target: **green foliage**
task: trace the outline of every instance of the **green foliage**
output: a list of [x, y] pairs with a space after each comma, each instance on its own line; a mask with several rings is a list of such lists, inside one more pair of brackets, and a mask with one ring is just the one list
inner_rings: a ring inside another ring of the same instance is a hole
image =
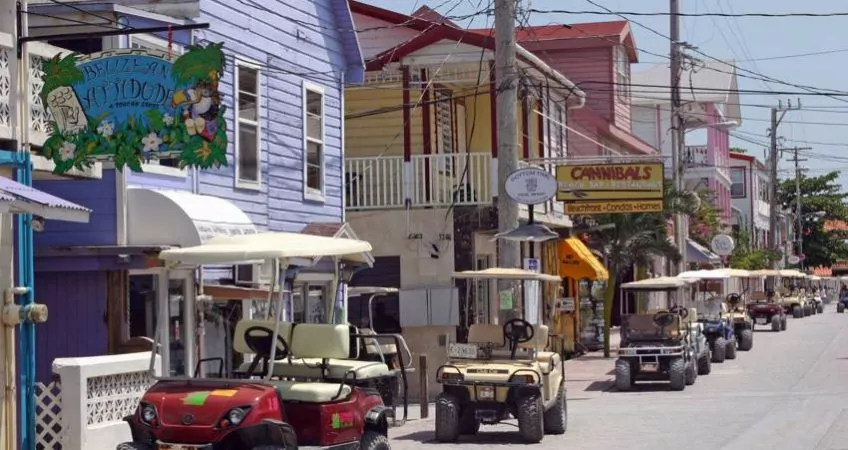
[[729, 259], [730, 267], [739, 269], [750, 270], [759, 270], [771, 268], [773, 262], [780, 259], [781, 254], [763, 249], [753, 249], [751, 243], [750, 236], [747, 227], [742, 227], [733, 233], [734, 240], [736, 244], [734, 250]]
[[84, 81], [84, 74], [78, 69], [77, 65], [78, 55], [74, 53], [68, 53], [63, 56], [61, 54], [57, 54], [51, 59], [44, 61], [43, 68], [45, 74], [44, 79], [44, 83], [39, 94], [42, 100], [43, 104], [47, 105], [47, 98], [50, 93], [58, 87], [70, 86]]
[[696, 213], [690, 217], [689, 232], [691, 240], [692, 239], [709, 249], [712, 238], [720, 231], [720, 221], [718, 211], [711, 200], [712, 191], [708, 190], [703, 190], [697, 193], [700, 200], [700, 207]]
[[744, 148], [738, 147], [731, 147], [729, 151], [732, 153], [745, 154], [749, 153], [748, 152], [748, 150]]
[[[848, 196], [837, 182], [841, 172], [835, 171], [824, 175], [812, 177], [801, 175], [800, 180], [802, 227], [803, 251], [806, 256], [804, 264], [809, 267], [828, 266], [838, 260], [848, 259], [848, 245], [843, 240], [847, 237], [837, 232], [825, 232], [823, 228], [824, 222], [828, 220], [848, 221], [848, 207], [846, 203]], [[793, 214], [797, 214], [796, 189], [795, 178], [780, 181], [778, 188], [778, 203], [782, 208], [791, 210]], [[819, 217], [814, 213], [823, 212], [825, 216]]]
[[212, 43], [204, 47], [200, 46], [189, 46], [188, 51], [182, 55], [174, 62], [172, 71], [174, 77], [178, 84], [192, 84], [202, 81], [210, 81], [212, 78], [220, 76], [225, 67], [225, 56], [222, 48], [224, 43]]

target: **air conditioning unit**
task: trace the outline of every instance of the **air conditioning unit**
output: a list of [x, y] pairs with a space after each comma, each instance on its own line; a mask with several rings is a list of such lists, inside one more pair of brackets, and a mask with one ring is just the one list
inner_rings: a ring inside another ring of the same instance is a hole
[[234, 265], [233, 269], [234, 275], [234, 281], [236, 285], [271, 285], [272, 277], [273, 264], [269, 262], [265, 263], [257, 264], [244, 264]]

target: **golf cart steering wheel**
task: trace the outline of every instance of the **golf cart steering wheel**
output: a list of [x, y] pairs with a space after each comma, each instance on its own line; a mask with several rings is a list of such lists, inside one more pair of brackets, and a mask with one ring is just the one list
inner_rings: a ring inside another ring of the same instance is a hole
[[681, 319], [684, 319], [688, 317], [689, 312], [688, 308], [680, 307], [682, 306], [674, 305], [676, 306], [671, 307], [668, 312], [672, 314], [676, 314], [680, 316]]
[[[258, 326], [254, 326], [245, 330], [243, 337], [248, 348], [259, 358], [270, 358], [273, 342], [273, 331], [264, 327]], [[282, 347], [282, 351], [278, 350], [275, 354], [275, 359], [278, 360], [288, 356], [290, 352], [288, 344], [282, 336], [277, 335], [277, 344]]]
[[503, 327], [504, 335], [508, 342], [515, 344], [529, 342], [534, 336], [535, 331], [532, 325], [525, 320], [519, 318], [515, 318], [506, 322]]
[[677, 314], [673, 311], [659, 311], [653, 315], [652, 319], [655, 324], [660, 327], [664, 328], [668, 326], [673, 322], [674, 318]]

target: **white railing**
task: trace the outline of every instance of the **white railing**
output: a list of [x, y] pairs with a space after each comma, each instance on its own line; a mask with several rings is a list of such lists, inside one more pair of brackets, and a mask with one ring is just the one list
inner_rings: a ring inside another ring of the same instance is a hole
[[[119, 443], [131, 440], [129, 426], [122, 420], [126, 416], [132, 414], [144, 392], [153, 384], [153, 378], [149, 372], [150, 352], [119, 355], [55, 359], [52, 370], [58, 379], [46, 385], [38, 383], [36, 387], [37, 433], [37, 448], [42, 449], [100, 449], [115, 448]], [[157, 371], [161, 364], [156, 363]]]
[[380, 157], [362, 157], [346, 158], [345, 167], [347, 209], [376, 209], [404, 207], [408, 198], [411, 207], [490, 204], [492, 200], [491, 183], [491, 155], [487, 152], [465, 154], [448, 154], [418, 155], [412, 156], [409, 164], [405, 164], [402, 156]]
[[707, 146], [685, 146], [683, 161], [687, 168], [704, 168], [709, 167], [709, 163], [708, 150]]

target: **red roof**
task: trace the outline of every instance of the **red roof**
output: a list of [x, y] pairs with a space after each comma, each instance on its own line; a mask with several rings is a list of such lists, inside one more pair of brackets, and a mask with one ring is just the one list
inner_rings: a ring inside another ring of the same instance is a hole
[[826, 232], [837, 231], [848, 231], [848, 223], [840, 220], [826, 220], [823, 226], [823, 230]]
[[832, 276], [832, 271], [831, 267], [829, 267], [819, 266], [812, 269], [812, 274], [818, 276], [824, 277], [828, 277]]
[[414, 17], [425, 20], [438, 23], [442, 23], [456, 27], [459, 26], [445, 17], [441, 14], [429, 7], [424, 5], [410, 15]]
[[520, 42], [525, 41], [558, 39], [572, 39], [594, 37], [622, 36], [629, 30], [629, 25], [627, 21], [611, 21], [609, 22], [598, 22], [571, 24], [567, 26], [563, 24], [556, 24], [540, 26], [523, 27], [517, 30], [517, 40]]

